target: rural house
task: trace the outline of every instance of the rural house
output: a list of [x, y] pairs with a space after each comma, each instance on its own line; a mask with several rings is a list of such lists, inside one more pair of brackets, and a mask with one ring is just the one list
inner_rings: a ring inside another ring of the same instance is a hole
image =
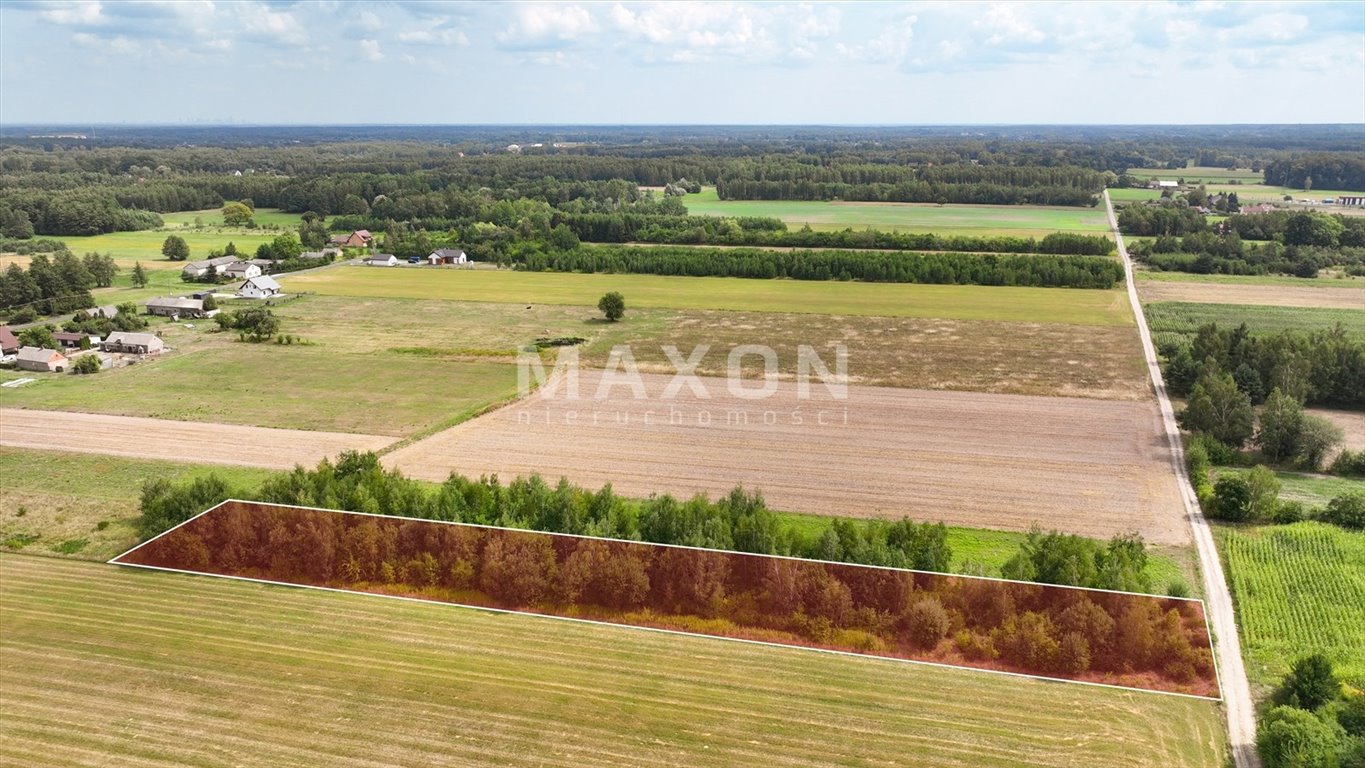
[[202, 299], [164, 297], [149, 300], [146, 304], [147, 313], [151, 315], [174, 317], [188, 317], [197, 318], [210, 317], [217, 313], [217, 310], [209, 311], [204, 310]]
[[0, 325], [0, 354], [7, 355], [17, 352], [21, 346], [16, 336], [8, 325]]
[[392, 254], [375, 254], [365, 259], [364, 264], [371, 266], [382, 266], [389, 267], [397, 265], [398, 261], [396, 257]]
[[431, 265], [443, 265], [464, 264], [468, 264], [468, 258], [465, 252], [459, 249], [439, 249], [428, 255], [428, 260]]
[[260, 276], [263, 273], [261, 267], [249, 261], [240, 261], [229, 265], [223, 270], [223, 274], [232, 279], [248, 279]]
[[268, 298], [279, 295], [281, 291], [281, 286], [274, 278], [267, 276], [256, 276], [245, 281], [236, 293], [239, 298], [256, 299]]
[[101, 345], [102, 350], [106, 352], [116, 352], [136, 354], [158, 354], [164, 351], [164, 341], [159, 337], [150, 333], [122, 332], [113, 332]]
[[97, 347], [100, 343], [100, 337], [77, 332], [71, 332], [59, 331], [52, 334], [54, 339], [63, 349], [80, 349], [82, 345], [82, 339], [88, 339], [89, 345]]
[[58, 372], [64, 371], [69, 359], [57, 350], [35, 347], [23, 347], [18, 351], [17, 365], [19, 369], [31, 371]]
[[368, 247], [373, 241], [373, 235], [367, 230], [363, 230], [352, 231], [349, 235], [335, 235], [331, 237], [329, 241], [331, 245], [343, 247]]
[[182, 268], [182, 277], [193, 279], [204, 277], [211, 272], [216, 275], [222, 274], [227, 267], [239, 261], [236, 256], [224, 256], [211, 259], [189, 262]]

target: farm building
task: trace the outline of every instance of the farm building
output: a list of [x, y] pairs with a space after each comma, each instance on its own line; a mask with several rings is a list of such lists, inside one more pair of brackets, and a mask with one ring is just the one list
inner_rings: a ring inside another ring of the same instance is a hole
[[255, 276], [245, 281], [236, 293], [239, 298], [255, 299], [268, 298], [280, 294], [281, 286], [274, 278], [267, 276]]
[[182, 268], [182, 276], [193, 279], [204, 277], [210, 273], [222, 275], [227, 267], [239, 261], [236, 256], [223, 256], [211, 259], [189, 262]]
[[335, 246], [344, 247], [368, 247], [373, 241], [373, 237], [368, 230], [356, 230], [347, 235], [335, 235], [330, 238], [330, 244]]
[[100, 345], [104, 352], [116, 352], [136, 354], [158, 354], [164, 351], [164, 341], [159, 337], [150, 333], [120, 332], [114, 332]]
[[1152, 188], [1161, 189], [1175, 189], [1179, 187], [1178, 181], [1174, 180], [1158, 180], [1153, 186]]
[[205, 311], [203, 299], [164, 297], [149, 300], [146, 304], [147, 314], [172, 317], [192, 317], [197, 318], [210, 317], [218, 311]]
[[260, 276], [263, 273], [261, 267], [248, 261], [240, 261], [229, 265], [223, 270], [223, 274], [232, 279], [248, 279]]
[[98, 346], [101, 341], [99, 337], [77, 332], [68, 332], [61, 331], [52, 333], [54, 339], [63, 349], [80, 349], [82, 346], [82, 339], [88, 340], [88, 346]]
[[388, 267], [397, 265], [398, 261], [396, 257], [392, 254], [375, 254], [365, 259], [364, 263], [369, 266], [384, 266]]
[[52, 372], [62, 372], [69, 362], [67, 357], [57, 350], [35, 347], [23, 347], [18, 351], [17, 365], [20, 370]]
[[118, 307], [115, 305], [106, 305], [82, 310], [77, 314], [82, 314], [86, 317], [94, 319], [113, 319], [118, 313]]
[[468, 259], [467, 255], [463, 250], [457, 249], [439, 249], [428, 255], [428, 261], [432, 265], [468, 264]]
[[21, 345], [12, 330], [6, 325], [0, 325], [0, 354], [8, 355], [17, 352]]
[[1358, 206], [1365, 205], [1365, 196], [1359, 195], [1342, 195], [1335, 198], [1337, 205], [1354, 206]]

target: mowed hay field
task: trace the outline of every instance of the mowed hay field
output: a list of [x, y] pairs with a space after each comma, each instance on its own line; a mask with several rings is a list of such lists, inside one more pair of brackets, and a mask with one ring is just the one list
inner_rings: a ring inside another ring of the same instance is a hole
[[1137, 336], [1130, 327], [838, 315], [828, 315], [815, 320], [804, 314], [710, 310], [632, 309], [621, 323], [601, 323], [601, 313], [593, 306], [503, 304], [458, 301], [313, 296], [275, 308], [290, 330], [331, 350], [349, 353], [400, 352], [408, 357], [460, 361], [512, 360], [517, 350], [539, 337], [579, 336], [587, 340], [579, 348], [582, 361], [591, 367], [604, 365], [613, 346], [627, 344], [642, 370], [672, 373], [663, 346], [675, 345], [685, 357], [702, 344], [709, 346], [697, 370], [703, 375], [724, 375], [728, 352], [738, 345], [761, 344], [775, 349], [780, 377], [792, 379], [797, 371], [797, 346], [810, 345], [832, 366], [837, 344], [845, 345], [852, 381], [877, 386], [1087, 397], [1130, 400], [1149, 398], [1150, 390]]
[[781, 219], [794, 229], [808, 225], [816, 230], [866, 229], [973, 236], [1000, 236], [1041, 237], [1058, 231], [1091, 234], [1107, 234], [1109, 230], [1102, 205], [1092, 208], [1040, 206], [1028, 206], [817, 201], [721, 201], [712, 186], [697, 194], [686, 195], [682, 200], [690, 214], [727, 217], [767, 217]]
[[630, 766], [833, 765], [968, 766], [1221, 766], [1224, 748], [1217, 706], [1207, 701], [953, 670], [422, 604], [16, 555], [0, 555], [1, 689], [0, 762], [17, 765], [371, 766], [382, 765]]
[[724, 493], [738, 484], [761, 489], [772, 508], [799, 512], [864, 517], [911, 518], [966, 526], [1021, 531], [1035, 525], [1098, 537], [1135, 531], [1157, 544], [1185, 544], [1189, 538], [1155, 404], [849, 386], [847, 400], [833, 399], [814, 381], [810, 399], [800, 399], [796, 383], [781, 382], [769, 399], [744, 399], [729, 393], [724, 379], [704, 379], [705, 399], [684, 387], [673, 400], [660, 398], [671, 377], [643, 376], [646, 398], [636, 400], [630, 388], [619, 385], [596, 400], [601, 373], [582, 372], [579, 401], [566, 399], [563, 387], [550, 399], [538, 394], [388, 454], [384, 462], [418, 478], [441, 482], [452, 469], [470, 476], [493, 472], [505, 477], [535, 473], [593, 486], [610, 482], [621, 495]]
[[1153, 335], [1163, 333], [1189, 335], [1195, 334], [1200, 326], [1211, 322], [1223, 327], [1235, 327], [1244, 322], [1253, 333], [1276, 333], [1283, 330], [1306, 332], [1330, 329], [1340, 324], [1348, 336], [1359, 339], [1365, 338], [1365, 309], [1344, 309], [1266, 306], [1246, 304], [1221, 304], [1194, 302], [1156, 302], [1143, 305]]
[[1365, 283], [1353, 284], [1349, 283], [1341, 287], [1296, 286], [1290, 285], [1231, 284], [1206, 282], [1138, 281], [1139, 294], [1144, 302], [1183, 302], [1237, 305], [1365, 310]]
[[1285, 526], [1236, 527], [1219, 525], [1215, 530], [1237, 606], [1249, 676], [1266, 692], [1278, 682], [1297, 658], [1315, 652], [1323, 652], [1333, 659], [1341, 676], [1355, 686], [1365, 686], [1365, 565], [1365, 532], [1350, 531], [1319, 522], [1303, 522]]
[[620, 290], [626, 298], [628, 318], [631, 308], [697, 309], [980, 320], [1122, 326], [1135, 324], [1123, 289], [1112, 290], [845, 282], [614, 274], [595, 274], [422, 268], [345, 266], [281, 278], [286, 290], [355, 297], [434, 299], [507, 303], [595, 306], [603, 293]]

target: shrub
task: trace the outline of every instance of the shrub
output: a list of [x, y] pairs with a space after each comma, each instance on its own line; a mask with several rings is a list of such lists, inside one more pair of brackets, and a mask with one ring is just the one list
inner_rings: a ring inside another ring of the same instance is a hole
[[1226, 474], [1218, 478], [1215, 484], [1212, 511], [1214, 517], [1233, 522], [1247, 521], [1251, 515], [1252, 489], [1246, 478], [1239, 475]]
[[1324, 521], [1352, 530], [1360, 530], [1365, 529], [1365, 492], [1354, 491], [1343, 494], [1332, 499], [1328, 504], [1322, 515]]
[[101, 362], [98, 356], [94, 354], [86, 354], [76, 359], [72, 365], [71, 370], [76, 374], [82, 375], [98, 373], [102, 367]]
[[987, 661], [997, 659], [999, 654], [990, 636], [968, 630], [961, 630], [954, 636], [953, 641], [958, 650], [966, 659], [976, 661]]
[[1189, 586], [1182, 580], [1177, 579], [1170, 582], [1167, 589], [1167, 596], [1174, 598], [1188, 598], [1190, 594]]
[[1349, 450], [1343, 450], [1336, 458], [1331, 465], [1329, 471], [1334, 474], [1345, 476], [1352, 476], [1365, 477], [1365, 449], [1357, 452], [1353, 452]]
[[602, 296], [598, 303], [598, 307], [608, 321], [615, 322], [622, 318], [626, 309], [624, 297], [620, 292], [612, 291]]
[[1331, 727], [1309, 712], [1291, 707], [1279, 706], [1270, 710], [1265, 717], [1257, 737], [1257, 746], [1266, 768], [1334, 768], [1337, 764], [1338, 740]]
[[1307, 519], [1306, 506], [1300, 501], [1280, 501], [1270, 518], [1272, 523], [1283, 525], [1295, 523]]
[[945, 637], [951, 625], [951, 621], [947, 612], [937, 599], [925, 597], [914, 602], [906, 613], [905, 621], [909, 638], [917, 646], [926, 649], [932, 649]]
[[1308, 710], [1316, 710], [1337, 698], [1340, 693], [1340, 683], [1337, 678], [1330, 660], [1319, 652], [1296, 660], [1275, 696], [1279, 703]]

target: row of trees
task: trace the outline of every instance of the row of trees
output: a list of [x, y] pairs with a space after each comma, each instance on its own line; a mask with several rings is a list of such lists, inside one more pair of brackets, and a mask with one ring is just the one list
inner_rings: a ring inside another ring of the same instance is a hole
[[[139, 530], [144, 539], [151, 537], [228, 498], [247, 498], [275, 503], [622, 539], [941, 572], [948, 571], [954, 559], [943, 524], [837, 518], [816, 536], [768, 510], [761, 494], [738, 488], [714, 501], [700, 495], [684, 501], [663, 494], [638, 502], [618, 497], [608, 484], [594, 493], [562, 480], [552, 487], [537, 475], [503, 484], [496, 476], [471, 479], [455, 474], [435, 489], [382, 467], [373, 453], [346, 452], [335, 462], [324, 460], [311, 471], [298, 466], [292, 472], [273, 475], [254, 493], [233, 489], [215, 477], [177, 484], [159, 478], [143, 486]], [[1077, 537], [1041, 533], [1030, 536], [1010, 577], [1056, 584], [1117, 589], [1146, 588], [1142, 571], [1146, 561], [1145, 547], [1137, 537], [1117, 537], [1106, 545]], [[1048, 564], [1085, 558], [1090, 563], [1059, 568]]]
[[1365, 191], [1365, 160], [1357, 153], [1316, 153], [1289, 158], [1275, 159], [1266, 164], [1264, 174], [1265, 184], [1308, 190], [1318, 189]]
[[566, 226], [581, 241], [601, 243], [643, 242], [684, 245], [712, 244], [738, 246], [771, 246], [813, 248], [859, 248], [892, 250], [1062, 254], [1067, 255], [1107, 255], [1113, 251], [1113, 243], [1108, 237], [1061, 233], [1050, 234], [1040, 239], [1002, 236], [988, 237], [949, 236], [926, 233], [885, 232], [873, 230], [814, 231], [808, 227], [789, 231], [785, 223], [776, 218], [695, 216], [640, 213], [631, 208], [611, 213], [563, 214], [555, 216], [554, 223]]
[[1110, 288], [1124, 279], [1122, 266], [1110, 258], [1082, 256], [1028, 256], [946, 253], [895, 253], [843, 251], [778, 251], [746, 248], [716, 249], [669, 247], [580, 246], [574, 250], [547, 254], [533, 251], [517, 260], [520, 268], [536, 271], [595, 272], [760, 278], [790, 278], [804, 280], [858, 280], [876, 282]]
[[913, 166], [858, 162], [814, 164], [786, 158], [766, 157], [741, 163], [715, 180], [718, 197], [727, 200], [853, 200], [860, 201], [1094, 206], [1106, 183], [1117, 177], [1081, 167], [958, 164]]
[[41, 235], [92, 235], [118, 231], [154, 229], [162, 225], [162, 218], [154, 212], [122, 206], [110, 190], [95, 188], [76, 188], [56, 190], [19, 190], [0, 192], [0, 221], [8, 222], [4, 234], [10, 237]]
[[471, 604], [606, 619], [623, 623], [690, 627], [705, 619], [707, 633], [736, 637], [792, 638], [826, 647], [935, 659], [966, 658], [969, 662], [1038, 674], [1077, 676], [1089, 673], [1156, 675], [1158, 689], [1173, 683], [1213, 687], [1212, 658], [1199, 604], [1115, 593], [1090, 593], [1032, 585], [693, 549], [653, 547], [640, 543], [553, 536], [512, 529], [450, 526], [378, 516], [355, 516], [310, 509], [233, 503], [147, 544], [131, 556], [134, 562], [299, 583], [415, 593]]

